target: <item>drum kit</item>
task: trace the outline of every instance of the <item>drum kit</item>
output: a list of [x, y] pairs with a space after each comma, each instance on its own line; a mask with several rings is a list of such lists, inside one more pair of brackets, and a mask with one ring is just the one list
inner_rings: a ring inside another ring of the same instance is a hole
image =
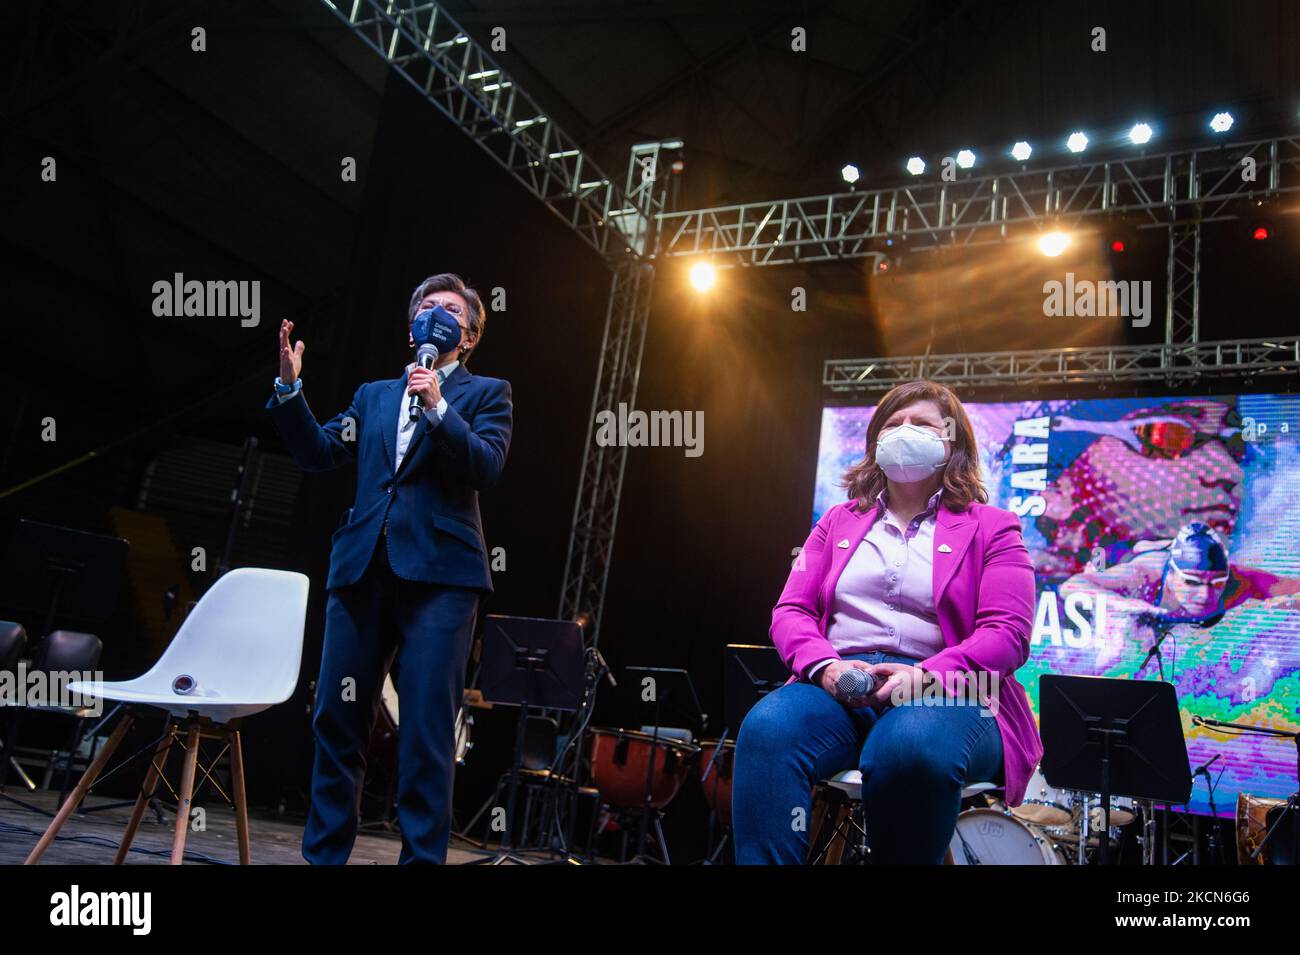
[[[730, 836], [735, 740], [727, 737], [690, 742], [674, 732], [592, 727], [589, 755], [591, 784], [603, 808], [593, 823], [594, 833], [622, 831], [626, 858], [628, 841], [643, 813], [662, 862], [670, 861], [661, 825], [663, 812], [692, 778], [700, 784], [713, 824], [722, 832], [720, 841], [712, 839], [708, 862], [718, 862]], [[991, 792], [977, 796], [986, 805], [969, 805], [958, 816], [945, 865], [1080, 865], [1095, 861], [1104, 820], [1099, 794], [1061, 789], [1049, 784], [1040, 769], [1034, 771], [1021, 804], [1009, 809]], [[1289, 801], [1239, 794], [1235, 822], [1238, 864], [1277, 864], [1276, 852], [1256, 851], [1264, 836]], [[1154, 863], [1155, 826], [1153, 805], [1149, 801], [1113, 796], [1107, 837], [1116, 848], [1126, 828], [1139, 822], [1144, 864]], [[393, 682], [386, 677], [382, 690], [380, 711], [371, 744], [373, 750], [394, 750], [401, 715]], [[469, 691], [456, 719], [456, 763], [463, 766], [472, 746], [473, 708], [483, 705], [475, 691]], [[865, 838], [865, 832], [848, 822], [855, 807], [819, 805], [825, 795], [814, 794], [814, 816], [826, 813], [826, 822], [851, 841], [850, 829]], [[865, 844], [849, 855], [832, 847], [822, 853], [826, 861], [841, 864], [864, 860]]]
[[[1100, 844], [1103, 815], [1099, 794], [1056, 789], [1047, 782], [1040, 769], [1036, 769], [1029, 783], [1024, 801], [1010, 810], [995, 800], [992, 805], [968, 809], [959, 815], [949, 851], [949, 864], [1044, 865], [1087, 864]], [[1143, 817], [1152, 821], [1150, 807], [1125, 797], [1112, 797], [1108, 837], [1113, 845], [1118, 845], [1123, 828]], [[1149, 838], [1144, 841], [1144, 849], [1153, 844]]]
[[[661, 822], [665, 811], [692, 778], [698, 783], [710, 813], [708, 863], [719, 862], [731, 836], [735, 740], [728, 737], [695, 740], [688, 730], [643, 725], [640, 729], [589, 727], [574, 736], [572, 754], [588, 756], [589, 786], [577, 787], [569, 777], [545, 772], [541, 787], [553, 789], [559, 780], [595, 801], [588, 841], [603, 833], [622, 833], [622, 860], [628, 861], [629, 840], [634, 837], [632, 862], [670, 862]], [[955, 865], [1080, 865], [1103, 862], [1126, 842], [1125, 833], [1135, 832], [1143, 864], [1155, 864], [1156, 814], [1154, 801], [1112, 795], [1107, 821], [1099, 793], [1058, 788], [1049, 784], [1041, 768], [1034, 769], [1021, 805], [1007, 808], [995, 790], [965, 793], [944, 863]], [[1242, 793], [1236, 805], [1236, 841], [1239, 864], [1295, 864], [1300, 797], [1267, 799]], [[827, 865], [864, 863], [869, 853], [859, 797], [825, 781], [814, 788], [810, 858]], [[385, 679], [371, 745], [372, 757], [386, 752], [394, 764], [401, 715], [392, 678]], [[456, 720], [456, 764], [463, 765], [472, 746], [473, 708], [487, 708], [480, 690], [468, 690]], [[396, 779], [389, 772], [387, 790], [385, 825], [392, 825]]]
[[[1061, 865], [1084, 864], [1095, 861], [1103, 819], [1098, 794], [1061, 790], [1049, 785], [1039, 769], [1035, 771], [1022, 804], [1009, 810], [989, 784], [978, 784], [963, 792], [964, 811], [959, 813], [944, 865]], [[860, 801], [860, 778], [856, 772], [824, 781], [814, 789], [809, 864], [866, 864], [869, 860], [869, 841]], [[1142, 818], [1153, 820], [1148, 806], [1136, 807], [1131, 799], [1112, 798], [1110, 839], [1113, 846], [1119, 842], [1123, 828]], [[1144, 847], [1153, 843], [1153, 829], [1144, 831]]]
[[[591, 779], [606, 809], [596, 831], [622, 829], [626, 840], [640, 812], [651, 811], [650, 825], [663, 862], [669, 859], [659, 822], [664, 810], [692, 777], [700, 783], [706, 803], [723, 834], [707, 861], [717, 862], [730, 834], [735, 741], [729, 738], [702, 740], [692, 743], [639, 730], [592, 728]], [[1040, 769], [1034, 771], [1021, 804], [1008, 809], [994, 791], [978, 794], [958, 816], [945, 865], [1084, 865], [1096, 862], [1105, 819], [1098, 793], [1060, 789], [1049, 784]], [[857, 816], [860, 804], [822, 786], [814, 790], [814, 829], [809, 842], [818, 842], [818, 828], [829, 827], [821, 836], [817, 863], [854, 864], [866, 861], [866, 835]], [[1239, 864], [1279, 863], [1278, 852], [1252, 853], [1288, 801], [1239, 795], [1236, 819]], [[1109, 826], [1105, 836], [1115, 852], [1127, 828], [1137, 824], [1143, 864], [1155, 864], [1155, 805], [1150, 801], [1117, 796], [1111, 799]], [[828, 792], [839, 797], [832, 805]]]

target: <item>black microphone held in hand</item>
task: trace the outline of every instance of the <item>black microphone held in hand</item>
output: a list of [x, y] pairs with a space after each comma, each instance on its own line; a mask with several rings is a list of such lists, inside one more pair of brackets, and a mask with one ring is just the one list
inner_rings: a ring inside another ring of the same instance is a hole
[[857, 699], [865, 697], [874, 692], [877, 686], [877, 682], [874, 676], [869, 672], [859, 668], [849, 668], [840, 675], [836, 682], [836, 688], [841, 697], [845, 699]]

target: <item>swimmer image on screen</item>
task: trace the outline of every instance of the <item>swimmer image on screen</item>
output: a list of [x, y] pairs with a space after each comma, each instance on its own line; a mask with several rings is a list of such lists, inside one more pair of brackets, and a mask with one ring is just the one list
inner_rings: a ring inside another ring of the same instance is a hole
[[1110, 568], [1090, 567], [1066, 580], [1057, 592], [1063, 600], [1074, 594], [1107, 593], [1109, 613], [1128, 612], [1136, 616], [1129, 635], [1140, 640], [1152, 638], [1147, 660], [1156, 659], [1164, 669], [1159, 644], [1175, 625], [1207, 629], [1221, 621], [1226, 611], [1249, 600], [1267, 601], [1270, 607], [1281, 610], [1300, 610], [1300, 578], [1286, 577], [1230, 561], [1227, 548], [1219, 534], [1207, 524], [1197, 521], [1184, 526], [1173, 540], [1160, 542], [1141, 542], [1124, 561]]

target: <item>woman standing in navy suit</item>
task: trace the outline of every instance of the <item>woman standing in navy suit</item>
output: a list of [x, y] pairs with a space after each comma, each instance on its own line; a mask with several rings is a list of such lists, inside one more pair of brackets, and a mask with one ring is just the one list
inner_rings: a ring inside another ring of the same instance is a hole
[[[280, 333], [280, 374], [268, 408], [294, 460], [308, 472], [356, 463], [356, 502], [332, 542], [324, 643], [313, 721], [316, 742], [310, 811], [303, 842], [303, 856], [311, 863], [346, 863], [355, 840], [366, 747], [377, 711], [383, 679], [395, 657], [402, 719], [399, 740], [398, 818], [403, 838], [402, 863], [444, 863], [450, 834], [456, 720], [480, 595], [492, 587], [478, 507], [478, 493], [497, 484], [507, 455], [512, 427], [511, 391], [507, 381], [469, 374], [465, 363], [481, 339], [486, 315], [478, 294], [454, 274], [431, 275], [415, 289], [408, 308], [408, 332], [417, 313], [441, 305], [462, 329], [459, 347], [440, 356], [431, 370], [410, 364], [401, 377], [362, 384], [346, 411], [319, 425], [302, 395], [303, 342], [291, 343], [292, 322], [283, 322]], [[411, 421], [408, 397], [418, 395], [423, 412]]]

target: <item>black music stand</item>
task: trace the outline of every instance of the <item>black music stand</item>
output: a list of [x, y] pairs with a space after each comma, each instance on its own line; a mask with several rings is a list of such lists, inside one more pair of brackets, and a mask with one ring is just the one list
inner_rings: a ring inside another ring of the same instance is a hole
[[1039, 680], [1040, 722], [1044, 748], [1042, 770], [1049, 785], [1062, 789], [1101, 793], [1103, 818], [1098, 864], [1109, 864], [1110, 798], [1115, 795], [1182, 805], [1190, 798], [1192, 781], [1175, 690], [1170, 683], [1080, 676], [1044, 675]]
[[[652, 806], [658, 744], [663, 719], [667, 716], [680, 720], [685, 727], [693, 730], [702, 729], [709, 721], [701, 706], [689, 673], [685, 669], [637, 666], [628, 666], [626, 670], [631, 688], [641, 705], [641, 713], [648, 716], [652, 732], [652, 743], [648, 762], [645, 794], [638, 834], [637, 852], [630, 864], [646, 864], [654, 860], [645, 854], [645, 846], [649, 831], [650, 820], [655, 812]], [[657, 827], [661, 850], [665, 857], [663, 861], [668, 862], [666, 846], [663, 842], [662, 831]], [[652, 680], [653, 691], [648, 700], [645, 694], [646, 680]]]
[[738, 734], [740, 726], [748, 712], [763, 697], [786, 683], [791, 675], [774, 646], [731, 644], [724, 648], [724, 713], [728, 732]]
[[127, 540], [20, 518], [7, 546], [0, 568], [0, 605], [45, 614], [41, 637], [53, 631], [56, 619], [83, 626], [99, 624], [110, 617], [116, 607], [128, 546]]
[[[101, 625], [116, 609], [128, 546], [127, 540], [26, 519], [19, 519], [0, 562], [0, 605], [45, 615], [40, 635], [43, 640], [53, 631], [57, 620], [83, 627]], [[35, 788], [12, 755], [22, 717], [18, 712], [6, 734], [0, 765], [0, 791], [10, 763], [28, 787]], [[1, 792], [0, 797], [42, 814], [51, 815]], [[120, 702], [94, 728], [106, 726], [121, 708]], [[69, 768], [81, 737], [79, 731], [67, 758]], [[98, 807], [88, 811], [134, 804], [127, 802]]]
[[[786, 683], [790, 674], [774, 646], [730, 644], [724, 648], [724, 731], [707, 764], [700, 768], [700, 783], [706, 786], [712, 774], [721, 771], [720, 765], [725, 758], [725, 741], [736, 736], [746, 714], [763, 697]], [[710, 849], [703, 864], [714, 864], [722, 857], [731, 836], [729, 827], [720, 826], [717, 811], [710, 810], [707, 840]]]
[[585, 650], [581, 627], [574, 621], [494, 615], [486, 615], [483, 629], [480, 686], [485, 701], [497, 705], [519, 707], [507, 804], [506, 833], [497, 852], [469, 864], [528, 864], [526, 860], [517, 854], [515, 816], [529, 707], [574, 711], [581, 706], [584, 693]]

